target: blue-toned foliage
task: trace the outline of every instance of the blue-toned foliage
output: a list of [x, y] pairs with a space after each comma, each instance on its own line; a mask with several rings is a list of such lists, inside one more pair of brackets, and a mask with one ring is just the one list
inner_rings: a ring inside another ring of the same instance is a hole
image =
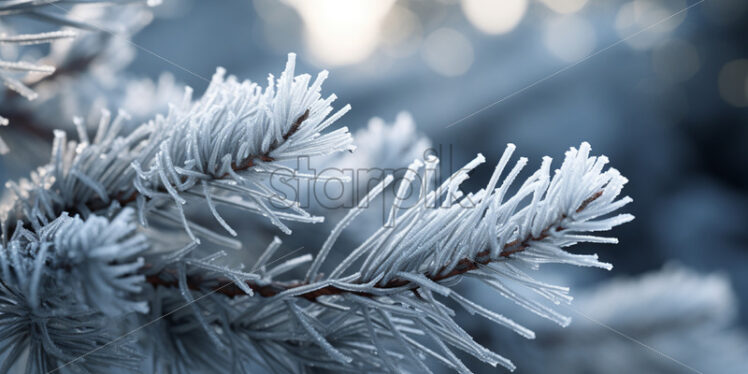
[[[630, 215], [614, 213], [632, 200], [619, 195], [626, 181], [604, 156], [591, 156], [589, 143], [569, 150], [555, 172], [550, 157], [543, 158], [538, 169], [522, 180], [525, 157], [510, 166], [514, 145], [507, 145], [486, 187], [474, 192], [460, 190], [470, 171], [487, 160], [481, 154], [444, 181], [437, 180], [438, 158], [420, 153], [430, 142], [417, 136], [411, 119], [403, 114], [391, 128], [376, 121], [363, 133], [361, 161], [355, 153], [338, 159], [340, 152], [356, 149], [347, 127], [332, 128], [350, 106], [333, 112], [334, 95], [323, 97], [320, 89], [328, 73], [295, 75], [295, 55], [290, 54], [284, 71], [263, 86], [228, 75], [219, 67], [203, 96], [193, 100], [190, 87], [167, 111], [141, 123], [130, 124], [128, 113], [102, 111], [96, 121], [75, 119], [76, 142], [63, 130], [55, 131], [50, 161], [19, 182], [10, 182], [1, 210], [0, 265], [0, 356], [5, 373], [12, 367], [30, 372], [104, 372], [117, 365], [119, 372], [195, 373], [260, 371], [302, 373], [323, 369], [345, 372], [430, 372], [437, 364], [465, 374], [471, 371], [459, 356], [464, 353], [490, 365], [514, 369], [513, 361], [479, 344], [455, 319], [455, 305], [532, 340], [536, 333], [521, 324], [466, 297], [454, 287], [465, 277], [475, 278], [524, 309], [566, 327], [571, 320], [553, 306], [571, 301], [568, 288], [538, 281], [529, 274], [548, 262], [611, 269], [594, 255], [572, 254], [565, 249], [580, 242], [615, 243], [616, 239], [596, 235], [634, 218]], [[365, 181], [364, 196], [335, 224], [316, 255], [282, 252], [282, 241], [276, 237], [263, 251], [256, 251], [258, 239], [240, 235], [240, 228], [266, 221], [290, 236], [289, 222], [318, 223], [324, 220], [307, 212], [296, 198], [274, 192], [269, 179], [279, 173], [295, 179], [317, 179], [287, 166], [290, 160], [316, 156], [330, 165], [395, 168], [415, 157], [398, 184], [392, 174]], [[352, 230], [360, 235], [337, 243], [344, 231], [390, 187], [395, 201], [384, 206], [384, 221], [369, 230]], [[62, 63], [92, 51], [73, 43], [56, 59]], [[17, 1], [0, 11], [39, 11], [35, 2]], [[241, 261], [229, 250], [253, 251], [254, 261]], [[25, 36], [28, 40], [48, 41], [64, 34]], [[64, 86], [85, 85], [85, 77]], [[85, 27], [56, 17], [63, 25]], [[543, 302], [526, 296], [528, 292], [542, 296]], [[80, 96], [79, 103], [90, 103], [92, 98]], [[12, 62], [0, 68], [19, 69]], [[163, 91], [171, 96], [174, 86]]]

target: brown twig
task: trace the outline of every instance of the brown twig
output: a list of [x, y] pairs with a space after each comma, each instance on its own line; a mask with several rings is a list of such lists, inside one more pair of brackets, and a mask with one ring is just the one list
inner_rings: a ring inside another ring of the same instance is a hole
[[[231, 280], [223, 278], [218, 278], [211, 280], [204, 280], [199, 277], [187, 277], [188, 288], [195, 291], [210, 291], [223, 294], [229, 297], [246, 296], [245, 292]], [[485, 265], [498, 260], [490, 258], [490, 248], [478, 253], [472, 258], [464, 258], [460, 260], [455, 268], [449, 272], [443, 274], [445, 267], [435, 273], [425, 275], [432, 281], [437, 282], [478, 269], [481, 265]], [[518, 239], [505, 244], [499, 257], [508, 258], [514, 254], [522, 252], [529, 247], [531, 241], [538, 241], [547, 238], [553, 230], [560, 231], [564, 229], [559, 224], [566, 216], [562, 215], [558, 220], [547, 227], [536, 237], [529, 235], [523, 239]], [[305, 282], [277, 282], [261, 285], [249, 281], [245, 284], [262, 297], [272, 297], [288, 290], [310, 284]], [[329, 285], [318, 289], [297, 295], [297, 296], [314, 302], [318, 297], [345, 294], [353, 294], [366, 297], [373, 297], [373, 293], [351, 291], [342, 289], [333, 285]], [[157, 274], [147, 276], [146, 281], [155, 287], [178, 287], [177, 278], [173, 270], [165, 270]], [[394, 279], [384, 284], [377, 284], [372, 287], [383, 290], [406, 286], [411, 282], [399, 279]], [[581, 212], [592, 202], [602, 195], [602, 191], [598, 191], [584, 201], [575, 212]], [[417, 285], [413, 285], [413, 289], [419, 288]]]

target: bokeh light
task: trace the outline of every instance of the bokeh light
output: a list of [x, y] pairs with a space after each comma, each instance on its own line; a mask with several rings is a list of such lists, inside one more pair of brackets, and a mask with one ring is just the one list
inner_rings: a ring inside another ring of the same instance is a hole
[[558, 13], [565, 14], [569, 14], [574, 13], [582, 9], [589, 0], [541, 0], [547, 7]]
[[596, 34], [594, 28], [588, 22], [581, 18], [573, 16], [565, 16], [552, 19], [546, 26], [544, 37], [544, 42], [549, 51], [561, 60], [569, 62], [576, 61], [585, 57], [591, 53], [595, 46], [596, 42]]
[[468, 39], [462, 34], [455, 30], [447, 28], [440, 28], [431, 33], [424, 42], [421, 53], [423, 58], [428, 66], [437, 73], [446, 76], [458, 76], [463, 74], [468, 71], [474, 60], [474, 53], [472, 45]]
[[371, 55], [378, 45], [381, 23], [395, 0], [320, 0], [314, 1], [292, 0], [287, 1], [298, 11], [305, 24], [304, 33], [307, 49], [318, 62], [327, 65], [345, 65], [360, 62]]
[[488, 34], [501, 34], [506, 33], [512, 30], [517, 26], [524, 16], [527, 8], [527, 0], [502, 0], [498, 1], [488, 0], [461, 0], [462, 10], [469, 21], [477, 28], [481, 31]]
[[621, 6], [616, 17], [615, 26], [619, 35], [627, 44], [636, 49], [650, 49], [663, 40], [673, 30], [682, 23], [688, 12], [684, 10], [688, 5], [685, 0], [663, 0], [657, 1], [635, 0]]
[[740, 59], [731, 61], [724, 65], [720, 71], [718, 79], [719, 91], [721, 97], [730, 104], [737, 107], [748, 107], [748, 59]]
[[423, 27], [417, 15], [412, 11], [404, 6], [398, 5], [394, 5], [385, 18], [382, 24], [380, 42], [385, 52], [392, 57], [399, 58], [409, 56], [417, 51], [422, 41]]

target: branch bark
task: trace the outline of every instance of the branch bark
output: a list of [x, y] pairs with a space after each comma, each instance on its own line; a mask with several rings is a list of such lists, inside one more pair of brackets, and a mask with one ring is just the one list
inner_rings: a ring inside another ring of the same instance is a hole
[[[245, 292], [231, 280], [223, 278], [209, 279], [203, 279], [199, 277], [187, 277], [188, 288], [195, 291], [206, 291], [223, 294], [229, 297], [248, 296]], [[451, 272], [442, 274], [444, 269], [441, 269], [434, 274], [426, 274], [426, 277], [435, 282], [440, 281], [463, 274], [498, 260], [489, 258], [490, 248], [480, 252], [473, 258], [462, 258]], [[544, 229], [539, 236], [535, 237], [531, 235], [505, 244], [500, 256], [502, 258], [508, 258], [527, 249], [532, 241], [539, 241], [545, 239], [554, 231], [561, 231], [565, 228], [559, 225], [567, 215], [562, 215], [553, 223]], [[262, 297], [273, 297], [284, 291], [311, 284], [307, 282], [278, 282], [262, 285], [247, 281], [247, 286]], [[333, 285], [329, 285], [318, 289], [297, 295], [299, 297], [314, 302], [318, 297], [345, 294], [352, 294], [367, 297], [374, 297], [374, 294], [365, 292], [356, 292], [342, 289]], [[175, 271], [167, 269], [156, 274], [147, 276], [146, 281], [155, 287], [179, 287]], [[398, 279], [394, 279], [384, 284], [376, 284], [375, 288], [384, 290], [406, 286], [411, 282]], [[589, 197], [576, 209], [577, 213], [581, 212], [591, 203], [602, 195], [602, 191], [599, 191]], [[414, 290], [420, 287], [411, 283]]]

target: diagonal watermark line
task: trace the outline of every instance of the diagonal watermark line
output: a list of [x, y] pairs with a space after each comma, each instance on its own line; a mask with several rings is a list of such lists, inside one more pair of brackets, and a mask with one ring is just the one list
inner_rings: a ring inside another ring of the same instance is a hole
[[[186, 303], [173, 310], [138, 327], [112, 340], [107, 343], [92, 350], [70, 361], [69, 361], [46, 373], [47, 374], [55, 373], [68, 366], [73, 364], [78, 361], [83, 359], [89, 355], [99, 351], [119, 342], [131, 335], [165, 318], [199, 301], [220, 291], [224, 288], [234, 284], [233, 282], [228, 282], [226, 284], [198, 297], [191, 302]], [[290, 252], [289, 252], [267, 264], [267, 266], [271, 265], [296, 253], [304, 248], [304, 246], [302, 246]]]
[[564, 307], [588, 320], [589, 321], [614, 333], [656, 354], [661, 357], [669, 360], [680, 366], [698, 374], [704, 374], [704, 373], [669, 355], [651, 346], [616, 329], [606, 324], [591, 317], [579, 310], [569, 305], [564, 305]]
[[[199, 79], [209, 83], [210, 79], [198, 74], [183, 66], [149, 49], [134, 42], [127, 37], [93, 24], [87, 24], [88, 27], [97, 31], [108, 34], [114, 37], [122, 40], [134, 47], [149, 54], [154, 57], [187, 73]], [[66, 12], [68, 10], [54, 3], [49, 3], [50, 6]]]
[[503, 97], [498, 100], [479, 109], [462, 118], [447, 125], [445, 129], [456, 125], [505, 101], [526, 91], [567, 71], [631, 39], [683, 13], [705, 1], [706, 0], [699, 0], [699, 1], [682, 9], [677, 12], [654, 23], [603, 48], [591, 54], [576, 62], [566, 66], [542, 78], [535, 81], [530, 84]]
[[121, 36], [115, 34], [111, 34], [117, 37], [124, 39], [128, 43], [136, 48], [149, 54], [161, 60], [166, 63], [171, 65], [197, 78], [209, 83], [210, 81], [209, 79], [190, 70], [176, 63], [169, 59], [158, 54], [151, 50], [136, 43], [131, 41], [129, 38]]

